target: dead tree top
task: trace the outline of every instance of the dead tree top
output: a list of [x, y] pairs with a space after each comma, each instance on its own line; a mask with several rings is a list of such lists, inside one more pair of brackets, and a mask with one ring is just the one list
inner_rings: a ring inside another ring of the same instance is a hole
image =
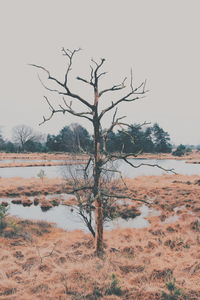
[[[90, 73], [87, 79], [77, 75], [76, 79], [92, 88], [94, 92], [94, 99], [92, 104], [86, 99], [71, 89], [69, 81], [69, 76], [75, 56], [82, 50], [79, 48], [72, 51], [68, 49], [62, 48], [62, 54], [67, 60], [67, 67], [65, 72], [63, 81], [59, 80], [50, 73], [50, 71], [41, 65], [31, 64], [30, 65], [41, 70], [47, 74], [47, 82], [53, 82], [58, 86], [55, 89], [50, 87], [38, 76], [41, 83], [46, 90], [56, 93], [60, 96], [61, 103], [58, 103], [57, 107], [54, 107], [48, 97], [44, 96], [44, 98], [48, 105], [51, 114], [47, 117], [43, 115], [43, 120], [40, 125], [52, 119], [52, 118], [56, 113], [60, 113], [64, 114], [68, 113], [74, 116], [86, 119], [94, 125], [94, 123], [98, 123], [100, 130], [100, 137], [103, 142], [103, 150], [101, 151], [100, 164], [101, 171], [113, 171], [106, 167], [109, 161], [122, 160], [136, 169], [141, 166], [146, 166], [157, 167], [168, 172], [174, 172], [173, 169], [165, 169], [157, 164], [141, 163], [135, 166], [131, 161], [127, 160], [132, 156], [136, 157], [139, 153], [123, 153], [123, 150], [119, 153], [107, 153], [106, 144], [109, 133], [113, 131], [115, 127], [119, 126], [120, 128], [127, 127], [131, 127], [131, 125], [122, 121], [127, 116], [117, 116], [119, 103], [131, 103], [137, 100], [143, 99], [148, 91], [146, 88], [146, 80], [145, 80], [135, 87], [133, 83], [133, 76], [131, 68], [130, 76], [123, 79], [121, 83], [115, 84], [110, 87], [100, 90], [99, 89], [99, 82], [107, 73], [102, 69], [106, 60], [102, 58], [98, 61], [91, 59], [90, 68]], [[109, 104], [106, 108], [99, 110], [99, 103], [103, 95], [109, 94], [110, 93], [114, 93], [116, 95], [116, 99]], [[101, 123], [102, 119], [107, 113], [113, 111], [113, 115], [110, 126], [106, 129], [102, 129]], [[92, 153], [86, 153], [89, 155], [89, 159], [84, 170], [84, 177], [88, 179], [88, 169], [94, 158]], [[84, 111], [78, 111], [73, 108], [74, 100], [86, 107]], [[92, 185], [85, 185], [74, 188], [74, 192], [92, 189]], [[124, 95], [118, 98], [116, 93], [122, 90], [124, 91]], [[117, 197], [117, 195], [110, 195], [106, 194], [107, 198], [112, 196]], [[139, 126], [150, 124], [145, 122]], [[132, 141], [134, 144], [134, 140], [132, 137]]]

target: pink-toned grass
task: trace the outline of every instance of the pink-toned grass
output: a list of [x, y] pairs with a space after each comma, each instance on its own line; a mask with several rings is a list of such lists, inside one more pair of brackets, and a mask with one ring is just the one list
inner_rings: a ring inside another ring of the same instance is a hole
[[[166, 215], [171, 213], [175, 207], [184, 205], [193, 211], [196, 209], [197, 211], [200, 206], [198, 199], [200, 198], [200, 185], [195, 183], [199, 180], [199, 176], [171, 175], [164, 175], [160, 176], [143, 176], [132, 179], [126, 179], [126, 184], [131, 192], [131, 197], [145, 200], [151, 203], [151, 206], [157, 209], [164, 209]], [[57, 178], [51, 179], [45, 177], [43, 181], [38, 178], [31, 178], [27, 179], [19, 178], [0, 178], [0, 197], [12, 196], [13, 195], [17, 197], [24, 195], [28, 196], [35, 195], [40, 195], [61, 193], [65, 191], [66, 187], [70, 188], [70, 182]], [[118, 185], [119, 189], [124, 189], [124, 185], [119, 182]], [[142, 203], [138, 202], [133, 202], [134, 206], [138, 207]], [[75, 201], [73, 199], [70, 203]]]
[[18, 167], [28, 167], [45, 166], [55, 166], [66, 165], [70, 165], [85, 164], [85, 161], [84, 161], [77, 160], [73, 162], [69, 161], [71, 162], [66, 161], [62, 162], [57, 161], [57, 162], [52, 161], [48, 161], [34, 162], [33, 161], [29, 162], [23, 162], [17, 163], [19, 162], [5, 163], [0, 163], [0, 168]]
[[[92, 237], [79, 231], [67, 232], [49, 226], [42, 222], [22, 222], [22, 220], [12, 219], [8, 220], [8, 225], [5, 231], [10, 238], [0, 237], [0, 299], [4, 300], [9, 299], [21, 300], [36, 299], [67, 299], [71, 300], [86, 299], [95, 299], [94, 290], [97, 289], [102, 295], [101, 299], [105, 300], [124, 299], [130, 300], [135, 299], [141, 300], [160, 299], [161, 291], [166, 290], [165, 283], [173, 277], [176, 277], [176, 285], [182, 289], [188, 299], [200, 299], [199, 277], [200, 273], [200, 256], [199, 252], [200, 242], [200, 224], [197, 218], [200, 212], [200, 186], [196, 183], [199, 178], [198, 176], [168, 175], [161, 176], [145, 176], [132, 179], [126, 179], [126, 183], [130, 189], [134, 197], [143, 199], [152, 202], [151, 206], [161, 211], [161, 216], [148, 218], [151, 227], [143, 229], [119, 229], [105, 232], [105, 255], [102, 260], [94, 256], [94, 246]], [[28, 199], [21, 196], [27, 193], [61, 192], [64, 182], [60, 179], [51, 179], [45, 178], [43, 183], [40, 179], [0, 178], [0, 195], [6, 195], [13, 193], [17, 193], [24, 202]], [[115, 295], [106, 295], [106, 291], [112, 282], [112, 274], [116, 275], [123, 294], [119, 297]], [[165, 224], [161, 221], [176, 213], [172, 210], [178, 206], [182, 206], [178, 212], [179, 220], [171, 224]], [[38, 197], [40, 202], [42, 197]], [[70, 201], [74, 201], [73, 197]]]
[[55, 193], [59, 193], [63, 191], [65, 181], [62, 179], [56, 178], [52, 179], [48, 178], [44, 178], [43, 181], [41, 179], [37, 178], [30, 178], [28, 179], [17, 177], [13, 178], [0, 178], [0, 197], [7, 196], [16, 195], [14, 196], [27, 195], [27, 196], [41, 194]]
[[[62, 152], [54, 153], [6, 153], [0, 152], [0, 160], [9, 159], [23, 159], [51, 161], [52, 160], [78, 160], [83, 161], [88, 158], [88, 156], [84, 154], [80, 154], [60, 153]], [[200, 161], [200, 151], [194, 150], [193, 151], [186, 154], [186, 155], [179, 157], [171, 155], [173, 154], [167, 153], [157, 153], [153, 154], [151, 153], [147, 153], [141, 154], [137, 156], [138, 158], [151, 159], [175, 159], [179, 160], [181, 159], [183, 160]]]
[[[193, 299], [199, 299], [200, 293], [199, 286], [200, 266], [199, 261], [200, 257], [199, 250], [200, 243], [199, 232], [192, 229], [190, 224], [195, 220], [194, 216], [188, 214], [176, 223], [161, 225], [158, 218], [153, 218], [151, 227], [147, 229], [120, 229], [105, 233], [105, 255], [103, 259], [98, 259], [94, 254], [93, 239], [80, 231], [66, 232], [55, 228], [47, 227], [48, 232], [43, 231], [46, 227], [38, 222], [27, 223], [26, 225], [15, 219], [16, 224], [20, 229], [22, 236], [14, 239], [0, 237], [0, 299], [84, 299], [95, 299], [93, 290], [98, 289], [102, 295], [101, 299], [138, 299], [143, 300], [160, 299], [161, 291], [165, 290], [165, 282], [175, 276], [177, 286], [182, 289], [189, 299], [189, 295], [193, 295]], [[112, 274], [116, 275], [123, 294], [119, 297], [113, 295], [109, 296], [105, 293], [111, 283]], [[23, 238], [23, 232], [26, 232], [30, 239]]]
[[69, 160], [71, 159], [82, 160], [88, 157], [86, 156], [88, 155], [80, 154], [82, 155], [77, 154], [61, 153], [8, 153], [0, 152], [0, 160], [11, 159], [15, 160], [13, 159], [38, 160]]

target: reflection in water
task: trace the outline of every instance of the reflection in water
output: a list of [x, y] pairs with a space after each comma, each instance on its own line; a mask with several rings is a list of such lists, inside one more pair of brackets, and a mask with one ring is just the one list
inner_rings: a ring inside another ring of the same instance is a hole
[[[11, 204], [11, 200], [5, 199], [0, 199], [0, 200], [9, 202], [9, 208], [8, 213], [13, 216], [15, 216], [26, 219], [33, 220], [37, 220], [51, 222], [55, 223], [57, 227], [61, 228], [65, 230], [82, 230], [88, 233], [88, 231], [77, 211], [76, 208], [72, 210], [72, 208], [64, 205], [60, 205], [52, 208], [46, 211], [42, 211], [40, 207], [32, 205], [31, 207], [25, 207], [22, 205]], [[149, 208], [145, 205], [143, 205], [139, 208], [141, 215], [136, 217], [133, 219], [125, 220], [121, 218], [118, 218], [113, 221], [105, 222], [105, 230], [110, 230], [116, 228], [143, 228], [149, 226], [149, 222], [145, 218], [147, 217], [160, 215], [160, 212]]]
[[147, 227], [149, 226], [149, 222], [145, 218], [153, 216], [159, 216], [160, 214], [160, 212], [154, 209], [152, 209], [146, 206], [147, 205], [142, 205], [139, 209], [141, 213], [142, 214], [138, 216], [133, 219], [131, 219], [125, 220], [121, 218], [117, 218], [114, 220], [106, 224], [105, 229], [112, 230], [110, 229], [121, 228], [142, 228]]
[[81, 219], [75, 210], [71, 212], [71, 208], [63, 205], [60, 205], [56, 207], [50, 208], [52, 209], [43, 212], [39, 206], [23, 207], [22, 205], [18, 205], [10, 204], [9, 207], [8, 213], [11, 215], [31, 220], [37, 220], [51, 222], [55, 223], [57, 227], [61, 228], [65, 230], [74, 230], [78, 229], [86, 231], [86, 229]]
[[[66, 206], [61, 205], [53, 208], [45, 212], [41, 210], [39, 206], [24, 207], [21, 205], [15, 205], [11, 203], [9, 207], [9, 212], [11, 215], [33, 220], [41, 220], [55, 223], [57, 226], [66, 230], [73, 230], [78, 229], [88, 231], [76, 210], [71, 211], [71, 208]], [[50, 178], [59, 177], [70, 177], [70, 174], [75, 172], [77, 177], [81, 177], [81, 166], [74, 165], [69, 168], [69, 166], [25, 167], [0, 168], [0, 177], [21, 177], [26, 178], [37, 177], [37, 175], [41, 169], [45, 172], [46, 176]], [[188, 175], [200, 175], [200, 165], [184, 163], [186, 161], [178, 160], [157, 160], [131, 159], [130, 161], [137, 166], [139, 164], [143, 163], [154, 164], [158, 164], [166, 169], [174, 168], [177, 173]], [[133, 228], [141, 228], [149, 226], [149, 222], [144, 218], [153, 215], [159, 215], [159, 212], [148, 208], [148, 207], [144, 205], [140, 207], [141, 215], [133, 219], [125, 220], [118, 218], [105, 224], [105, 229], [109, 230], [115, 228], [122, 228], [126, 227]], [[121, 171], [124, 177], [132, 177], [147, 175], [159, 175], [166, 174], [166, 172], [158, 168], [154, 167], [143, 166], [139, 168], [134, 168], [128, 165], [124, 162], [117, 162], [115, 166], [117, 170]], [[179, 218], [176, 216], [172, 216], [164, 221], [170, 223], [175, 221]], [[1, 199], [7, 201], [9, 199]]]

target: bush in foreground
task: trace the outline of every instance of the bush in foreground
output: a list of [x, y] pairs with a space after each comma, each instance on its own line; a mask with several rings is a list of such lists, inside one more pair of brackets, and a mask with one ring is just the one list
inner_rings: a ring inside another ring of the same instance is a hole
[[0, 231], [1, 233], [6, 226], [6, 224], [5, 217], [6, 217], [8, 208], [1, 204], [0, 205]]

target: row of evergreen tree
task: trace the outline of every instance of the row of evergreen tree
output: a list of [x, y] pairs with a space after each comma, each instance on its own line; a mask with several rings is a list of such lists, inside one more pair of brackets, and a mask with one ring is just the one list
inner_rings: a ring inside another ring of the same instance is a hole
[[[0, 151], [13, 152], [76, 152], [87, 151], [91, 152], [93, 148], [92, 136], [89, 133], [86, 128], [76, 123], [74, 123], [61, 129], [57, 135], [48, 134], [46, 138], [41, 139], [42, 135], [33, 132], [31, 128], [25, 125], [17, 126], [14, 130], [14, 136], [13, 141], [4, 140], [3, 136], [0, 133]], [[165, 131], [156, 123], [151, 126], [145, 126], [145, 127], [135, 124], [130, 125], [126, 130], [124, 129], [109, 133], [106, 144], [106, 150], [110, 152], [136, 153], [140, 151], [148, 153], [169, 153], [172, 151], [172, 147], [169, 134]]]

